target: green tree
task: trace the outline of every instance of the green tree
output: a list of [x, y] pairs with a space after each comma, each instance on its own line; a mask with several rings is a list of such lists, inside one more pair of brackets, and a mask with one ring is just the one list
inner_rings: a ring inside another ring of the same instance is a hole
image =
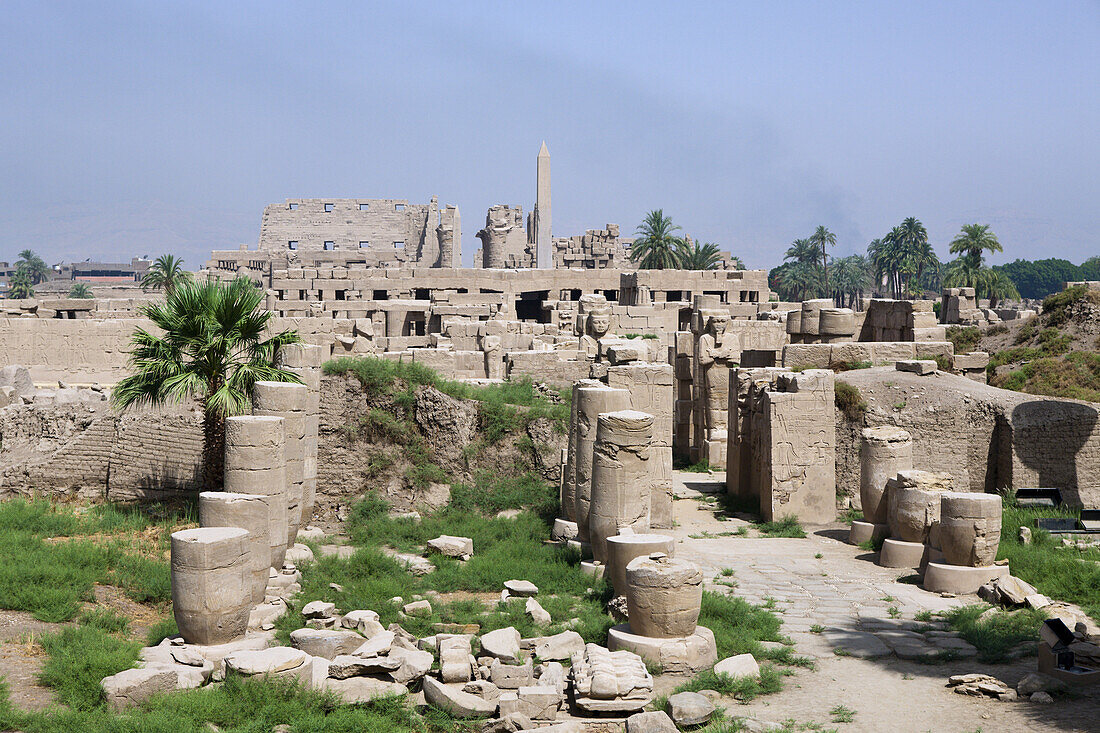
[[1006, 300], [1019, 300], [1021, 296], [1014, 283], [1005, 273], [989, 268], [984, 268], [983, 287], [985, 296], [990, 299], [990, 307], [995, 308], [999, 302]]
[[1079, 268], [1080, 279], [1092, 281], [1100, 281], [1100, 256], [1093, 256], [1084, 261]]
[[24, 265], [20, 264], [14, 273], [9, 277], [7, 297], [11, 299], [24, 299], [34, 297], [33, 281], [27, 269]]
[[642, 269], [676, 269], [681, 267], [685, 246], [685, 241], [674, 233], [682, 229], [673, 223], [670, 217], [666, 217], [661, 209], [650, 211], [636, 231], [636, 238], [631, 247], [631, 259]]
[[69, 291], [68, 295], [70, 298], [81, 299], [90, 299], [94, 297], [93, 293], [87, 284], [82, 282], [77, 282], [72, 285]]
[[816, 244], [809, 239], [795, 239], [785, 253], [785, 259], [793, 262], [816, 265], [818, 262], [818, 249]]
[[907, 295], [911, 294], [912, 286], [921, 279], [925, 271], [938, 270], [940, 266], [939, 261], [928, 241], [927, 230], [921, 222], [913, 217], [907, 217], [891, 234], [897, 237], [897, 269], [902, 279], [902, 290]]
[[859, 255], [852, 255], [835, 261], [832, 279], [833, 299], [842, 307], [856, 307], [859, 299], [869, 290], [872, 284], [872, 268], [867, 259]]
[[203, 485], [206, 490], [216, 490], [221, 482], [224, 464], [224, 421], [228, 416], [248, 412], [253, 384], [258, 381], [301, 382], [295, 374], [274, 366], [279, 347], [300, 341], [296, 331], [283, 331], [265, 338], [272, 314], [259, 308], [264, 294], [245, 278], [239, 278], [227, 284], [214, 281], [179, 283], [168, 292], [165, 303], [146, 306], [142, 312], [164, 333], [158, 337], [139, 327], [132, 337], [129, 365], [134, 372], [117, 383], [112, 395], [113, 404], [122, 409], [135, 405], [158, 405], [198, 398], [203, 407]]
[[170, 254], [159, 256], [143, 277], [141, 282], [143, 290], [156, 290], [163, 289], [167, 295], [184, 282], [191, 280], [191, 273], [183, 269], [183, 260]]
[[823, 225], [819, 225], [809, 239], [811, 243], [820, 249], [820, 260], [823, 272], [823, 282], [826, 293], [829, 291], [828, 258], [826, 250], [826, 246], [835, 247], [836, 243], [836, 235], [830, 231]]
[[745, 270], [746, 268], [744, 262], [740, 257], [736, 256], [730, 256], [729, 262], [732, 267], [737, 270]]
[[42, 259], [30, 249], [25, 249], [19, 253], [19, 258], [16, 262], [16, 266], [24, 268], [31, 280], [32, 284], [37, 284], [47, 279], [51, 270]]
[[1003, 249], [997, 238], [988, 225], [975, 224], [963, 225], [959, 235], [951, 242], [949, 250], [951, 254], [957, 254], [967, 257], [978, 267], [982, 266], [985, 251], [1002, 253]]
[[717, 244], [694, 242], [690, 248], [685, 248], [681, 261], [681, 268], [688, 270], [715, 270], [722, 260], [721, 253]]

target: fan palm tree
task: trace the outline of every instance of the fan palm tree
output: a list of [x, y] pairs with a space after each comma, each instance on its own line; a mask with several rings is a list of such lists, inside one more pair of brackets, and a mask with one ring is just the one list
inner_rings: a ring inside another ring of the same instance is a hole
[[970, 287], [977, 289], [981, 288], [984, 276], [983, 269], [968, 256], [963, 255], [948, 263], [942, 285], [949, 288]]
[[827, 246], [835, 247], [836, 243], [836, 235], [830, 231], [823, 225], [819, 225], [809, 239], [811, 243], [820, 249], [823, 274], [823, 280], [826, 291], [829, 289], [828, 260], [826, 249]]
[[37, 284], [47, 279], [50, 269], [42, 259], [30, 249], [25, 249], [19, 253], [19, 258], [16, 263], [16, 267], [23, 267], [26, 271], [31, 280], [32, 284]]
[[962, 255], [971, 260], [977, 267], [981, 268], [985, 251], [1002, 253], [1003, 249], [997, 238], [988, 225], [975, 224], [963, 225], [960, 233], [950, 244], [950, 253]]
[[11, 299], [24, 299], [34, 297], [34, 292], [32, 279], [26, 267], [21, 264], [9, 278], [8, 286], [7, 297]]
[[68, 293], [69, 298], [82, 299], [90, 299], [94, 297], [93, 293], [87, 284], [82, 282], [78, 282], [73, 284]]
[[203, 487], [210, 491], [220, 486], [224, 462], [224, 420], [230, 416], [248, 411], [253, 384], [258, 381], [301, 382], [295, 374], [274, 366], [279, 347], [300, 341], [296, 331], [283, 331], [265, 338], [272, 314], [259, 308], [264, 294], [244, 277], [226, 284], [215, 281], [179, 283], [167, 293], [166, 302], [146, 306], [142, 313], [164, 332], [158, 337], [139, 327], [132, 337], [129, 365], [134, 372], [117, 383], [111, 401], [122, 410], [134, 405], [158, 405], [195, 398], [202, 400], [204, 440], [203, 449]]
[[650, 211], [636, 231], [637, 237], [631, 247], [631, 259], [642, 269], [680, 269], [684, 253], [685, 241], [674, 233], [682, 229], [673, 223], [671, 218], [663, 215], [663, 209]]
[[680, 267], [687, 270], [715, 270], [722, 260], [721, 253], [717, 245], [713, 243], [706, 243], [694, 242], [690, 248], [685, 248]]
[[156, 290], [163, 289], [168, 295], [182, 283], [191, 280], [191, 273], [183, 269], [183, 260], [170, 254], [164, 254], [158, 258], [143, 277], [141, 282], [143, 290]]

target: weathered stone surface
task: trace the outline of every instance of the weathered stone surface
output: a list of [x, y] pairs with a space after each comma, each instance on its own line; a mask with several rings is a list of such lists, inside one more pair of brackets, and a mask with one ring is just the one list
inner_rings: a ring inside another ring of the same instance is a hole
[[472, 538], [460, 537], [443, 535], [428, 541], [427, 546], [430, 552], [435, 552], [448, 557], [452, 557], [465, 560], [472, 556], [474, 550]]
[[484, 634], [480, 637], [480, 641], [483, 653], [507, 663], [518, 661], [520, 653], [520, 633], [513, 627], [507, 627]]
[[[1002, 499], [996, 494], [948, 492], [942, 495], [938, 535], [940, 548], [947, 562], [954, 565], [978, 567], [991, 565], [996, 557], [1001, 531]], [[1017, 603], [1023, 603], [1022, 597]]]
[[651, 482], [649, 478], [653, 424], [653, 415], [633, 410], [622, 410], [599, 415], [592, 460], [591, 499], [588, 518], [589, 536], [593, 557], [602, 563], [607, 561], [606, 539], [619, 534], [623, 527], [640, 533], [648, 531], [650, 517]]
[[403, 613], [409, 616], [430, 616], [432, 612], [432, 608], [430, 602], [426, 600], [420, 600], [405, 604], [402, 608]]
[[755, 659], [751, 654], [746, 653], [726, 658], [717, 663], [714, 667], [714, 672], [718, 674], [726, 674], [734, 678], [745, 676], [752, 677], [757, 677], [760, 673], [759, 665]]
[[118, 711], [128, 707], [140, 704], [155, 694], [172, 691], [177, 688], [177, 675], [174, 670], [162, 668], [126, 669], [101, 681], [109, 708], [113, 711]]
[[350, 655], [339, 655], [332, 659], [328, 666], [328, 676], [337, 679], [344, 679], [352, 677], [394, 672], [401, 667], [403, 660], [399, 657], [380, 656], [370, 657], [365, 657]]
[[701, 725], [709, 720], [715, 709], [713, 703], [704, 696], [695, 692], [682, 692], [670, 696], [668, 700], [671, 717], [674, 723], [681, 727]]
[[892, 537], [907, 542], [928, 542], [930, 530], [939, 523], [941, 496], [952, 489], [950, 477], [917, 470], [900, 472], [895, 478], [888, 482], [887, 494], [888, 508], [887, 518]]
[[340, 655], [351, 654], [363, 645], [363, 637], [354, 631], [346, 630], [319, 630], [302, 628], [291, 632], [290, 637], [291, 645], [313, 656], [323, 657], [330, 660]]
[[678, 733], [678, 728], [664, 711], [649, 712], [637, 713], [628, 717], [626, 723], [627, 733]]
[[557, 689], [547, 686], [523, 686], [514, 691], [502, 692], [499, 701], [500, 714], [505, 715], [515, 713], [521, 714], [534, 720], [553, 720], [556, 716], [562, 701], [562, 695]]
[[301, 650], [288, 647], [274, 647], [269, 649], [237, 652], [226, 657], [225, 661], [226, 667], [244, 676], [267, 675], [276, 675], [301, 668], [309, 661], [310, 655]]
[[468, 682], [473, 676], [475, 661], [471, 653], [471, 645], [469, 637], [459, 635], [445, 636], [441, 635], [438, 642], [440, 665], [440, 676], [444, 683], [457, 682]]
[[449, 686], [431, 677], [424, 677], [423, 684], [423, 690], [426, 702], [431, 705], [449, 712], [456, 717], [486, 717], [495, 714], [498, 708], [497, 702], [486, 700], [478, 696], [464, 692], [456, 687]]
[[1012, 575], [995, 578], [978, 589], [978, 596], [991, 604], [1007, 606], [1019, 606], [1027, 603], [1027, 599], [1039, 593], [1035, 587]]
[[583, 653], [585, 644], [580, 634], [574, 631], [565, 631], [555, 635], [539, 638], [534, 647], [535, 657], [542, 661], [556, 660], [560, 661], [570, 659], [574, 654]]
[[392, 646], [388, 656], [401, 660], [401, 666], [388, 674], [396, 681], [405, 684], [422, 677], [430, 670], [435, 657], [429, 652], [396, 646]]
[[616, 596], [625, 596], [627, 591], [626, 568], [631, 561], [638, 557], [648, 556], [654, 552], [662, 552], [671, 557], [674, 553], [675, 541], [671, 536], [659, 534], [643, 534], [623, 533], [612, 537], [608, 537], [606, 541], [607, 554], [606, 573], [610, 578]]
[[533, 685], [535, 681], [532, 661], [528, 660], [522, 665], [505, 664], [499, 659], [495, 659], [490, 668], [491, 680], [499, 689], [517, 689], [521, 687]]
[[499, 688], [490, 681], [481, 679], [471, 681], [465, 684], [462, 689], [465, 692], [476, 695], [490, 701], [499, 699], [501, 692]]
[[372, 657], [387, 654], [390, 650], [396, 636], [394, 632], [389, 630], [383, 630], [373, 635], [359, 646], [352, 652], [355, 656], [364, 657]]
[[655, 553], [647, 557], [636, 558], [629, 563], [626, 570], [628, 612], [631, 631], [638, 635], [656, 638], [686, 637], [692, 634], [696, 628], [702, 596], [702, 574], [698, 566], [686, 560], [670, 558], [663, 553]]
[[628, 651], [611, 651], [599, 645], [588, 643], [583, 653], [573, 656], [571, 672], [574, 688], [575, 702], [580, 709], [590, 712], [620, 712], [637, 711], [644, 707], [653, 697], [653, 680], [640, 656]]
[[171, 574], [173, 613], [181, 635], [188, 642], [198, 644], [221, 644], [243, 636], [247, 629], [253, 591], [253, 577], [248, 551], [248, 533], [245, 529], [229, 527], [212, 527], [177, 531], [171, 535]]
[[532, 597], [528, 597], [525, 606], [525, 612], [533, 621], [537, 626], [547, 626], [552, 623], [552, 619], [549, 613], [541, 606], [536, 599]]
[[346, 678], [334, 678], [330, 676], [325, 685], [325, 690], [333, 692], [343, 704], [355, 704], [368, 702], [377, 698], [395, 695], [403, 695], [408, 693], [408, 688], [404, 685], [381, 678], [365, 676], [358, 676]]
[[538, 589], [536, 585], [526, 580], [509, 580], [504, 583], [504, 588], [508, 591], [510, 595], [521, 597], [534, 596], [538, 594]]
[[1060, 691], [1066, 689], [1066, 683], [1058, 679], [1046, 674], [1035, 672], [1027, 673], [1017, 684], [1016, 691], [1020, 697], [1027, 697], [1038, 691], [1049, 692]]
[[1013, 691], [1010, 687], [1000, 680], [989, 675], [978, 673], [952, 675], [948, 680], [947, 684], [955, 693], [976, 696], [984, 696], [1000, 698], [1000, 696]]
[[367, 638], [371, 639], [385, 630], [379, 622], [379, 617], [376, 612], [368, 610], [356, 610], [344, 615], [340, 621], [340, 625], [345, 628], [354, 629]]
[[865, 521], [874, 524], [887, 524], [888, 504], [884, 501], [887, 482], [901, 471], [913, 469], [912, 438], [906, 430], [892, 426], [877, 426], [863, 429], [861, 435], [860, 470], [860, 499]]
[[494, 720], [486, 721], [481, 728], [481, 733], [515, 733], [518, 731], [533, 729], [535, 725], [531, 719], [518, 713], [511, 713]]
[[900, 360], [894, 363], [896, 370], [914, 373], [923, 376], [934, 374], [937, 370], [937, 362], [930, 360]]
[[334, 616], [336, 612], [335, 604], [328, 602], [318, 600], [307, 603], [302, 609], [302, 616], [307, 619], [324, 618], [330, 618]]

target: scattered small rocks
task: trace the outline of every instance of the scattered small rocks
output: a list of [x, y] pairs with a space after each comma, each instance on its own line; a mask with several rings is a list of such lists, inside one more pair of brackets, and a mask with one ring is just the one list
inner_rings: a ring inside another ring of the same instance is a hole
[[976, 696], [986, 696], [1004, 700], [1016, 699], [1016, 691], [1000, 680], [989, 675], [977, 673], [950, 676], [946, 686], [953, 688], [955, 693]]
[[1004, 606], [1021, 606], [1025, 604], [1027, 597], [1038, 594], [1037, 588], [1014, 576], [1008, 575], [996, 579], [981, 586], [978, 591], [978, 596], [989, 603]]

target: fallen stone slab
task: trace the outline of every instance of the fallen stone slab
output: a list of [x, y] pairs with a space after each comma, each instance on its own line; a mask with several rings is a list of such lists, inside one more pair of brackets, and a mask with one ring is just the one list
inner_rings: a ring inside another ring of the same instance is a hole
[[340, 624], [342, 627], [355, 630], [366, 638], [371, 639], [384, 631], [384, 627], [380, 624], [378, 613], [368, 610], [356, 610], [348, 613], [341, 617]]
[[489, 701], [475, 695], [464, 692], [459, 688], [446, 685], [432, 677], [423, 677], [423, 693], [428, 704], [448, 712], [457, 717], [465, 718], [478, 717], [486, 717], [494, 715], [499, 707], [496, 701]]
[[430, 670], [434, 660], [434, 655], [430, 652], [414, 649], [408, 649], [394, 645], [390, 650], [388, 657], [401, 660], [401, 666], [389, 673], [392, 679], [398, 683], [407, 684], [424, 676]]
[[701, 725], [709, 721], [715, 709], [714, 704], [704, 696], [695, 692], [683, 692], [672, 695], [668, 699], [669, 710], [672, 720], [677, 726], [686, 727]]
[[381, 697], [407, 694], [410, 690], [404, 685], [377, 677], [359, 676], [342, 679], [329, 677], [325, 684], [325, 690], [333, 692], [342, 703], [347, 704], [365, 703]]
[[480, 641], [483, 654], [500, 660], [507, 663], [518, 661], [520, 654], [520, 633], [513, 627], [506, 627], [481, 635]]
[[385, 656], [365, 657], [346, 655], [340, 655], [332, 659], [328, 666], [328, 676], [337, 679], [344, 679], [359, 676], [384, 673], [391, 673], [399, 669], [403, 662], [402, 658]]
[[897, 371], [910, 372], [922, 376], [933, 374], [936, 372], [938, 367], [937, 362], [930, 360], [900, 360], [895, 363], [895, 367]]
[[760, 669], [758, 664], [752, 654], [746, 653], [729, 657], [720, 661], [714, 665], [714, 672], [717, 674], [726, 674], [733, 678], [744, 677], [758, 677], [760, 674]]
[[302, 616], [306, 619], [315, 619], [330, 618], [335, 615], [336, 608], [334, 603], [316, 600], [308, 603], [302, 608]]
[[351, 654], [363, 645], [364, 638], [355, 631], [301, 628], [291, 632], [290, 637], [291, 645], [313, 656], [323, 657], [330, 660], [339, 655]]
[[504, 583], [504, 587], [512, 596], [525, 597], [534, 596], [538, 594], [538, 587], [533, 583], [526, 580], [509, 580]]
[[472, 555], [474, 550], [472, 538], [442, 535], [441, 536], [428, 541], [427, 545], [429, 552], [435, 552], [448, 557], [452, 557], [464, 560], [469, 559]]
[[664, 711], [636, 713], [626, 719], [626, 733], [678, 733], [678, 728]]
[[545, 661], [559, 661], [570, 660], [573, 654], [584, 653], [584, 642], [580, 634], [574, 631], [565, 631], [555, 635], [536, 638], [533, 650], [536, 658]]
[[517, 689], [521, 687], [533, 685], [535, 681], [533, 663], [529, 659], [525, 664], [519, 665], [505, 664], [498, 658], [493, 663], [490, 669], [490, 678], [494, 685], [502, 689]]
[[396, 637], [395, 631], [383, 630], [373, 635], [359, 646], [351, 653], [356, 656], [363, 657], [373, 657], [387, 654], [390, 650]]
[[177, 689], [177, 675], [174, 670], [163, 668], [139, 668], [124, 670], [101, 681], [109, 709], [113, 711], [117, 711], [140, 704], [156, 694], [171, 691]]
[[552, 618], [536, 599], [532, 597], [528, 597], [526, 601], [525, 610], [526, 615], [530, 617], [535, 624], [539, 626], [547, 626], [552, 624]]
[[273, 647], [268, 649], [234, 653], [225, 658], [226, 668], [244, 676], [296, 677], [307, 683], [311, 680], [311, 656], [303, 651], [289, 647]]
[[534, 720], [554, 720], [564, 697], [555, 688], [546, 686], [523, 686], [514, 691], [506, 691], [502, 692], [498, 701], [501, 715], [518, 713]]
[[403, 606], [402, 610], [407, 616], [422, 617], [430, 616], [432, 612], [432, 608], [430, 602], [426, 600], [421, 600], [408, 603]]

